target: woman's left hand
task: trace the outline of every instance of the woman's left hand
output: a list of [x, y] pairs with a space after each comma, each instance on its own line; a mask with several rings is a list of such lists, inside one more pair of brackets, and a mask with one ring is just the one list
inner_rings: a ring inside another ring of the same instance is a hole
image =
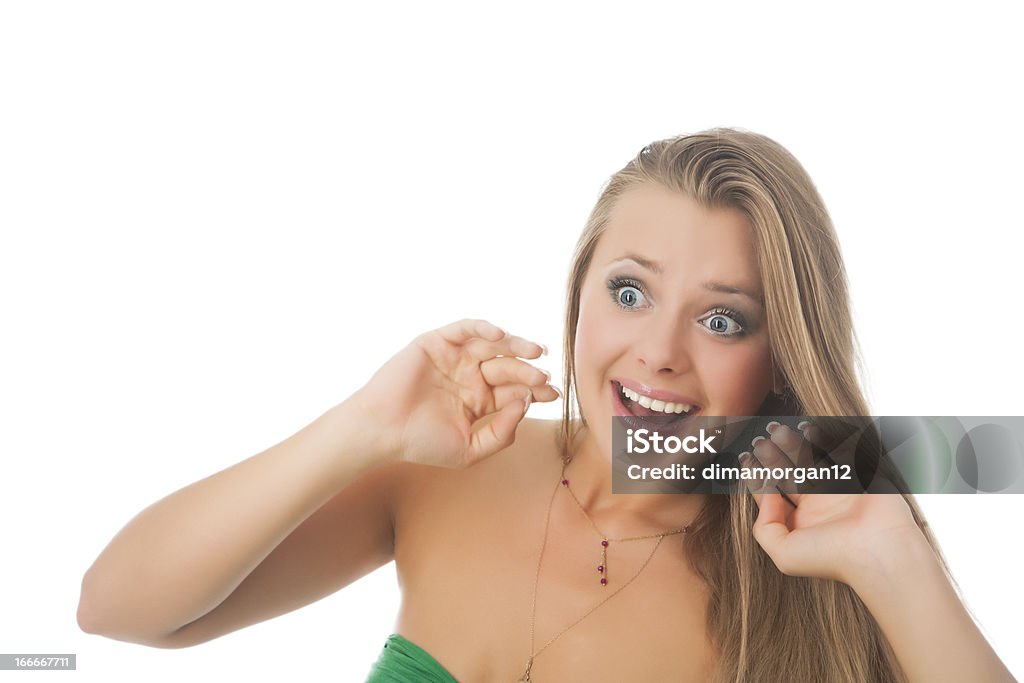
[[[902, 495], [888, 482], [875, 478], [868, 490], [888, 490], [892, 493], [798, 493], [794, 481], [753, 481], [748, 484], [760, 509], [752, 533], [783, 574], [827, 578], [847, 583], [861, 598], [891, 646], [908, 681], [1015, 681], [965, 608]], [[813, 428], [796, 430], [771, 425], [771, 437], [752, 444], [753, 454], [764, 467], [798, 467], [815, 458], [810, 443], [827, 453], [832, 461], [852, 460], [836, 449], [824, 447]], [[754, 467], [756, 463], [741, 456], [741, 466]], [[800, 434], [810, 432], [809, 440]]]
[[[795, 482], [779, 480], [756, 480], [747, 483], [760, 510], [753, 528], [754, 537], [781, 571], [788, 575], [828, 578], [853, 585], [872, 576], [901, 556], [911, 545], [926, 541], [903, 497], [898, 493], [798, 493]], [[752, 449], [757, 462], [749, 460], [749, 454], [741, 454], [741, 465], [747, 467], [779, 467], [812, 466], [806, 435], [821, 434], [805, 428], [800, 433], [777, 423], [769, 423], [770, 438], [756, 439]]]

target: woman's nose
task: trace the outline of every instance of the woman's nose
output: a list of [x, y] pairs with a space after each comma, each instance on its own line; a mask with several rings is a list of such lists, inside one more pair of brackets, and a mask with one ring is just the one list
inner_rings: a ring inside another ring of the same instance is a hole
[[682, 320], [668, 316], [652, 316], [650, 323], [640, 330], [640, 337], [636, 343], [638, 362], [651, 374], [678, 374], [691, 369], [691, 360], [687, 330]]

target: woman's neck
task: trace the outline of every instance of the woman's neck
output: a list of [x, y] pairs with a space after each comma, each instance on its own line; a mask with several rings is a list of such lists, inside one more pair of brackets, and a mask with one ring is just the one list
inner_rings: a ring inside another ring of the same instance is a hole
[[564, 470], [571, 491], [596, 525], [610, 536], [623, 536], [662, 532], [692, 523], [706, 502], [708, 494], [663, 493], [617, 494], [612, 492], [613, 467], [608, 454], [602, 453], [588, 428], [583, 428], [576, 441], [571, 460]]

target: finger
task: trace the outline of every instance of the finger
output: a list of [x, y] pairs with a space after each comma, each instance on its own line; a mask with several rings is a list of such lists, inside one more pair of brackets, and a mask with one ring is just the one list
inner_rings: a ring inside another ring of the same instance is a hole
[[[863, 436], [866, 425], [863, 420], [856, 418], [819, 418], [819, 422], [812, 422], [806, 420], [798, 424], [805, 437], [815, 448], [825, 452], [829, 460], [820, 464], [827, 465], [844, 462], [852, 462], [854, 458], [854, 453]], [[824, 457], [816, 454], [818, 458]]]
[[446, 340], [455, 344], [462, 344], [473, 338], [479, 338], [496, 341], [509, 335], [505, 330], [485, 320], [477, 319], [464, 319], [439, 328], [435, 331]]
[[743, 479], [744, 485], [752, 495], [756, 504], [760, 505], [761, 499], [764, 494], [773, 491], [769, 483], [764, 477], [759, 474], [758, 469], [762, 467], [761, 463], [748, 451], [739, 454], [738, 459], [742, 468], [746, 468], [751, 476]]
[[[756, 504], [760, 505], [761, 495], [762, 497], [761, 482], [759, 479], [744, 477], [742, 480], [744, 486], [753, 497]], [[743, 452], [738, 455], [738, 460], [741, 468], [746, 468], [752, 471], [755, 466], [752, 455], [748, 452]]]
[[471, 339], [462, 346], [470, 356], [476, 360], [482, 362], [498, 356], [507, 356], [534, 359], [544, 354], [545, 349], [542, 345], [514, 335], [510, 335], [499, 340], [489, 340], [477, 338]]
[[814, 463], [813, 452], [810, 445], [800, 432], [795, 431], [786, 426], [772, 420], [766, 427], [770, 440], [778, 446], [796, 467], [811, 467]]
[[834, 445], [822, 429], [817, 425], [807, 420], [798, 423], [797, 427], [802, 434], [805, 440], [811, 445], [813, 462], [818, 466], [826, 467], [837, 463], [830, 457], [829, 452]]
[[526, 362], [513, 357], [503, 356], [484, 361], [480, 365], [480, 370], [486, 382], [492, 386], [497, 386], [512, 383], [522, 384], [528, 386], [541, 386], [549, 382], [552, 376], [546, 371], [535, 367]]
[[788, 526], [789, 507], [780, 494], [767, 494], [762, 499], [752, 531], [755, 538], [783, 574], [791, 575], [793, 566], [807, 565], [809, 560], [815, 559], [799, 556], [807, 552], [807, 544], [793, 543], [792, 533]]
[[[757, 436], [752, 442], [751, 452], [764, 467], [774, 470], [778, 468], [784, 473], [787, 468], [794, 468], [793, 463], [785, 453], [773, 442], [762, 436]], [[791, 479], [784, 476], [777, 478], [769, 475], [766, 482], [774, 489], [787, 495], [795, 505], [799, 502], [799, 495], [795, 483]]]
[[[863, 438], [863, 422], [855, 420], [852, 424], [846, 422], [847, 418], [823, 418], [824, 424], [803, 422], [799, 426], [816, 451], [815, 456], [816, 467], [830, 471], [831, 477], [823, 478], [821, 485], [835, 493], [846, 492], [859, 493], [867, 488], [859, 476], [865, 474], [858, 464], [861, 449], [871, 450], [872, 440]], [[867, 462], [874, 462], [872, 458], [867, 458]]]
[[783, 492], [776, 480], [768, 477], [764, 473], [766, 468], [751, 452], [747, 451], [738, 455], [738, 459], [742, 468], [747, 468], [742, 479], [745, 486], [752, 496], [756, 504], [760, 506], [762, 497], [767, 494], [780, 494], [790, 507], [795, 508], [797, 503], [790, 498], [790, 494]]
[[521, 394], [517, 400], [510, 401], [497, 412], [482, 426], [473, 432], [471, 437], [468, 457], [471, 463], [489, 456], [514, 443], [516, 430], [531, 402], [528, 391], [525, 396]]
[[787, 522], [789, 507], [778, 493], [763, 494], [759, 507], [758, 514], [753, 526], [754, 537], [765, 547], [765, 541], [772, 541], [772, 545], [777, 544], [779, 539], [785, 538], [790, 532]]
[[532, 394], [532, 402], [551, 402], [561, 397], [560, 392], [553, 386], [546, 384], [540, 387], [517, 384], [506, 384], [493, 389], [496, 410], [500, 409], [510, 402], [520, 401], [528, 391]]

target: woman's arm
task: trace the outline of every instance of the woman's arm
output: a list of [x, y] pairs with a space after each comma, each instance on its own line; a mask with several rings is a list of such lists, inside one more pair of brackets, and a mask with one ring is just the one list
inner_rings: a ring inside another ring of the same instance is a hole
[[[343, 489], [367, 473], [397, 460], [372, 442], [372, 430], [360, 429], [367, 421], [352, 399], [337, 405], [290, 438], [258, 454], [163, 498], [138, 514], [113, 539], [87, 571], [82, 582], [78, 621], [83, 630], [122, 640], [167, 647], [171, 634], [212, 612], [227, 599], [296, 528]], [[366, 554], [378, 557], [389, 548], [392, 541], [386, 506], [373, 504], [380, 513], [349, 522], [351, 536], [362, 542], [349, 544], [347, 557], [330, 557], [325, 537], [318, 543], [290, 543], [291, 562], [278, 562], [280, 573], [296, 570], [298, 560], [324, 568], [329, 564], [342, 577], [346, 564], [367, 566]], [[234, 601], [231, 608], [238, 612], [264, 611], [268, 605], [242, 605]], [[345, 520], [334, 521], [336, 534], [348, 533], [337, 525]], [[302, 559], [294, 555], [299, 547], [304, 548]], [[316, 522], [320, 527], [333, 522], [325, 519]], [[377, 538], [366, 538], [369, 528]], [[250, 602], [264, 599], [252, 594]], [[249, 623], [261, 620], [255, 613]], [[370, 502], [370, 495], [357, 497]]]
[[459, 468], [470, 466], [510, 445], [531, 400], [553, 401], [558, 395], [547, 374], [519, 358], [538, 358], [544, 348], [481, 320], [463, 320], [419, 336], [384, 365], [361, 390], [280, 444], [162, 499], [133, 518], [100, 555], [83, 578], [78, 620], [84, 631], [160, 647], [185, 647], [301, 607], [340, 588], [393, 558], [392, 500], [400, 492], [399, 471], [409, 472], [409, 464]]
[[[1015, 680], [975, 625], [949, 581], [903, 496], [897, 493], [832, 494], [798, 493], [790, 481], [776, 489], [774, 480], [749, 482], [759, 508], [752, 534], [780, 570], [787, 575], [825, 578], [845, 582], [858, 594], [880, 626], [911, 683], [959, 682], [1002, 683]], [[769, 467], [785, 467], [801, 461], [803, 438], [787, 427], [775, 424], [769, 431], [769, 438], [752, 443], [752, 453], [740, 454], [742, 462], [758, 462]], [[763, 493], [769, 490], [784, 490], [792, 505], [778, 493]]]
[[902, 667], [912, 682], [1006, 682], [1015, 680], [988, 643], [965, 608], [943, 570], [941, 564], [922, 534], [908, 535], [904, 542], [877, 548], [873, 561], [861, 564], [848, 580], [876, 620], [893, 648]]

